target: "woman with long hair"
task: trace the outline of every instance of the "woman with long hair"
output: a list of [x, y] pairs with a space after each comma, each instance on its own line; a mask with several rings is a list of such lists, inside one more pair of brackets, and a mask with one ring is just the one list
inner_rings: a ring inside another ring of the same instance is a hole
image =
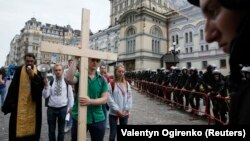
[[117, 130], [118, 120], [120, 125], [127, 125], [128, 123], [129, 113], [132, 107], [132, 94], [130, 84], [126, 81], [125, 74], [125, 68], [122, 64], [118, 64], [115, 68], [114, 73], [114, 80], [109, 83], [109, 91], [110, 95], [108, 99], [108, 104], [110, 108], [109, 117], [110, 128], [110, 132], [109, 141], [115, 141], [115, 139], [117, 132]]

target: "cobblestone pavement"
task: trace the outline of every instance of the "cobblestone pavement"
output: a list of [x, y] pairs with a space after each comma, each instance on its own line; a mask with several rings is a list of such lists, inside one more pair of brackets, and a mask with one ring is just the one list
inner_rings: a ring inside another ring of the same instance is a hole
[[[169, 106], [162, 102], [154, 98], [152, 98], [143, 94], [138, 93], [137, 91], [133, 90], [133, 106], [130, 117], [129, 122], [129, 124], [136, 125], [207, 125], [207, 121], [199, 119], [193, 120], [194, 118], [187, 112], [183, 112], [175, 109], [171, 109]], [[0, 141], [8, 141], [8, 133], [9, 115], [4, 116], [2, 112], [0, 112]], [[41, 137], [40, 141], [48, 141], [48, 133], [46, 111], [46, 107], [43, 106], [43, 121]], [[106, 129], [105, 137], [104, 141], [108, 141], [109, 129]], [[70, 132], [68, 132], [65, 137], [65, 141], [70, 141]], [[89, 135], [88, 133], [87, 140], [90, 140]]]

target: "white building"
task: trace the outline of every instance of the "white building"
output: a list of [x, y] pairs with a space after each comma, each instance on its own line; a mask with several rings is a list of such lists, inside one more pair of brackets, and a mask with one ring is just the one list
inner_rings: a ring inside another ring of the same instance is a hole
[[181, 51], [178, 55], [180, 61], [177, 67], [188, 67], [186, 68], [194, 67], [200, 70], [206, 71], [207, 65], [212, 64], [216, 65], [218, 70], [219, 68], [224, 75], [229, 74], [229, 66], [228, 62], [229, 56], [223, 52], [223, 50], [219, 47], [217, 43], [212, 43], [208, 44], [205, 40], [205, 36], [204, 29], [205, 21], [201, 13], [199, 8], [187, 4], [182, 7], [177, 11], [181, 14], [171, 17], [169, 20], [169, 40], [170, 38], [169, 46], [174, 46]]

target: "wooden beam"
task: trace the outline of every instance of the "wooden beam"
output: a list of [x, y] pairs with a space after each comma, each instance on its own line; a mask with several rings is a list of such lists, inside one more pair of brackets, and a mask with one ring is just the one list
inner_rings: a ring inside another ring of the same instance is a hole
[[56, 53], [60, 54], [64, 54], [76, 56], [83, 56], [84, 54], [84, 50], [79, 49], [77, 46], [69, 46], [58, 44], [47, 42], [43, 42], [45, 41], [41, 42], [41, 51], [44, 52]]
[[[84, 57], [81, 57], [80, 65], [79, 90], [79, 97], [82, 97], [87, 96], [88, 88], [88, 58]], [[80, 141], [86, 141], [87, 135], [87, 126], [87, 106], [80, 106], [80, 104], [78, 101], [78, 129], [77, 140]], [[81, 38], [81, 49], [87, 49], [89, 44], [89, 29], [90, 25], [89, 21], [90, 17], [90, 13], [89, 10], [85, 9], [82, 9], [82, 13]], [[88, 55], [87, 53], [86, 55]]]
[[117, 54], [106, 52], [104, 52], [96, 50], [92, 50], [88, 48], [79, 48], [76, 46], [69, 46], [57, 44], [43, 41], [42, 43], [41, 41], [41, 51], [44, 52], [56, 53], [60, 54], [64, 54], [76, 56], [87, 57], [96, 58], [106, 60], [116, 61], [117, 59]]

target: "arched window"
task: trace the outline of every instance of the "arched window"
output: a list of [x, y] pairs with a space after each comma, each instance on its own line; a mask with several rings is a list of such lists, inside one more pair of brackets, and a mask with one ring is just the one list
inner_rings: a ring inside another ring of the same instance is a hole
[[133, 42], [132, 51], [135, 52], [135, 47], [136, 43], [134, 38]]
[[128, 24], [133, 23], [135, 20], [135, 15], [133, 14], [128, 16], [127, 15], [126, 22]]
[[185, 43], [192, 43], [193, 41], [193, 32], [191, 31], [187, 32], [185, 32]]
[[156, 26], [153, 26], [150, 31], [150, 32], [152, 36], [152, 52], [154, 53], [158, 53], [158, 55], [161, 51], [161, 40], [163, 36], [162, 29], [161, 31], [160, 27]]
[[152, 50], [154, 53], [155, 44], [154, 40], [152, 40]]
[[162, 33], [162, 29], [161, 31], [160, 27], [156, 26], [153, 26], [150, 31], [150, 33], [156, 37], [161, 38], [162, 38], [163, 34]]
[[188, 33], [185, 33], [185, 43], [188, 43]]
[[126, 42], [126, 52], [127, 54], [132, 53], [136, 52], [135, 51], [136, 45], [136, 41], [135, 36], [136, 32], [134, 28], [132, 27], [128, 29], [126, 33], [126, 39], [127, 37]]
[[204, 40], [204, 30], [202, 29], [200, 29], [200, 40]]
[[189, 41], [192, 42], [193, 42], [193, 36], [192, 32], [189, 32]]
[[179, 42], [179, 37], [180, 36], [176, 35], [176, 43], [178, 46]]
[[131, 36], [135, 34], [135, 32], [134, 28], [129, 28], [131, 29], [127, 30], [127, 37]]

